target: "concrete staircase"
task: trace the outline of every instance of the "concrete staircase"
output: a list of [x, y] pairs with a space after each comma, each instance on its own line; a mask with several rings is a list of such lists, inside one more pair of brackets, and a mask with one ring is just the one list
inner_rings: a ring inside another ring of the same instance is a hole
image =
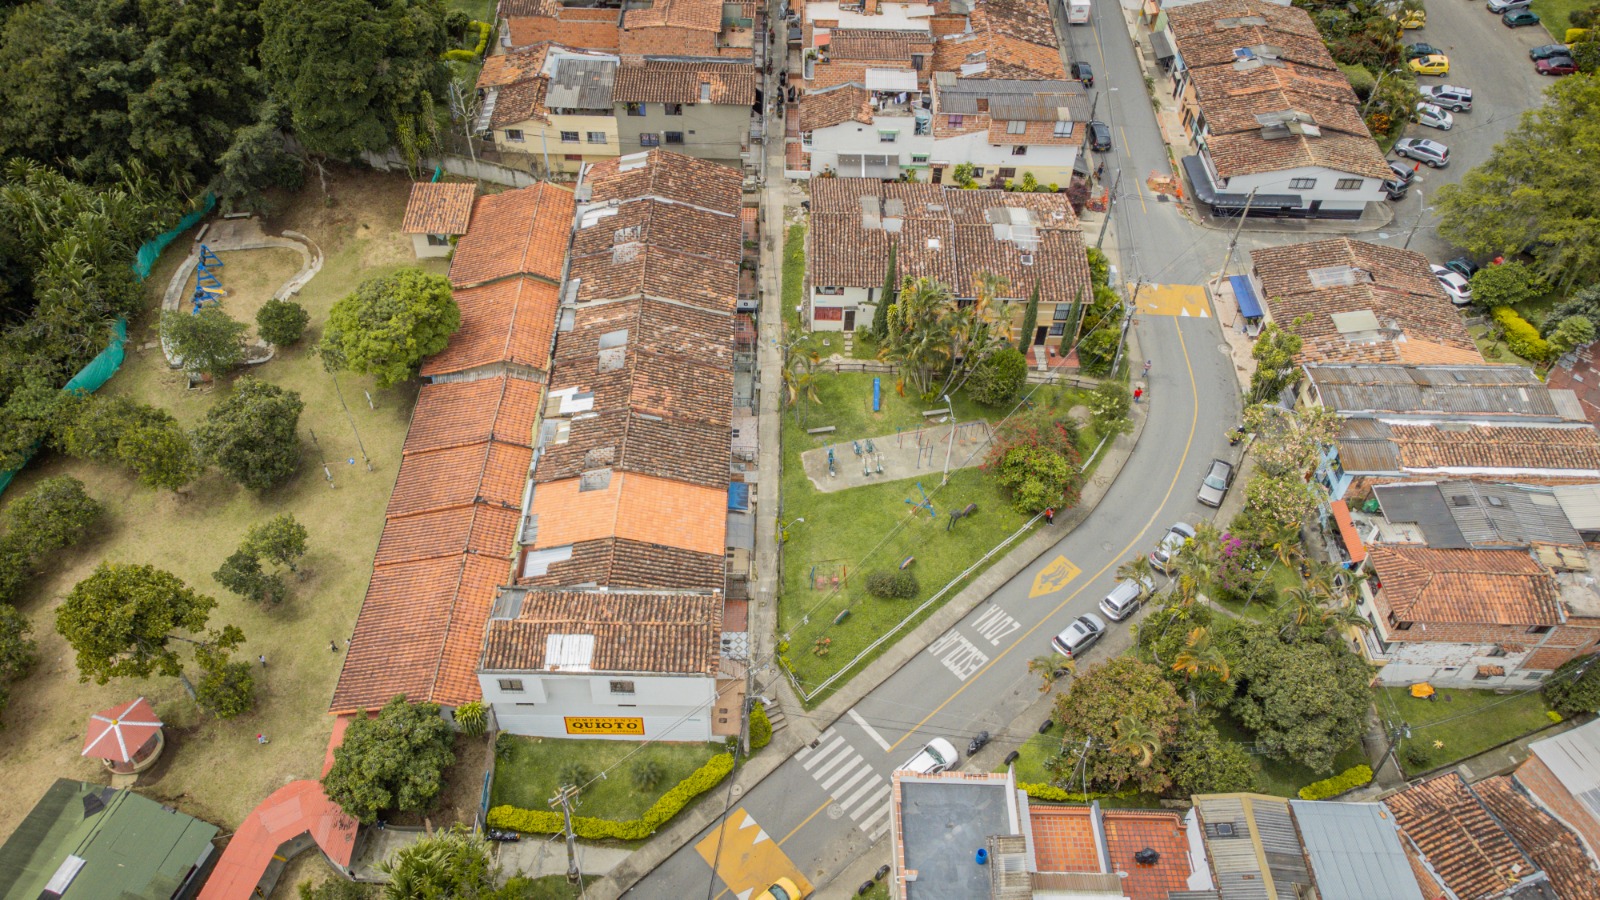
[[787, 726], [786, 718], [779, 704], [774, 698], [760, 697], [759, 701], [762, 705], [769, 721], [773, 733], [776, 734]]

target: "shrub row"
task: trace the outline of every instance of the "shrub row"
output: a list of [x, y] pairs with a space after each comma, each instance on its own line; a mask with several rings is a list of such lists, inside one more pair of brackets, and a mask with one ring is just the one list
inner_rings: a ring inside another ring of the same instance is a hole
[[1330, 798], [1370, 783], [1373, 779], [1373, 773], [1370, 767], [1363, 765], [1357, 765], [1329, 778], [1314, 782], [1300, 789], [1297, 794], [1301, 799], [1311, 801]]
[[469, 63], [475, 62], [484, 55], [491, 33], [491, 25], [484, 22], [473, 21], [470, 26], [478, 28], [479, 38], [474, 50], [451, 49], [445, 52], [444, 58]]
[[1553, 355], [1550, 343], [1541, 337], [1537, 329], [1523, 318], [1513, 309], [1507, 306], [1500, 306], [1493, 309], [1493, 318], [1504, 332], [1507, 345], [1514, 354], [1528, 360], [1537, 362], [1548, 361]]
[[1075, 793], [1047, 784], [1039, 784], [1019, 782], [1017, 786], [1025, 791], [1031, 799], [1047, 802], [1070, 802], [1079, 803], [1102, 799], [1128, 799], [1138, 794], [1137, 789], [1111, 793], [1092, 792], [1088, 793]]
[[[672, 818], [697, 797], [719, 784], [735, 768], [732, 754], [724, 753], [713, 757], [699, 769], [661, 796], [639, 819], [624, 821], [578, 816], [573, 817], [573, 828], [579, 838], [590, 839], [644, 840]], [[556, 811], [524, 809], [508, 805], [491, 808], [488, 817], [489, 826], [529, 833], [556, 834], [563, 830], [562, 815]]]

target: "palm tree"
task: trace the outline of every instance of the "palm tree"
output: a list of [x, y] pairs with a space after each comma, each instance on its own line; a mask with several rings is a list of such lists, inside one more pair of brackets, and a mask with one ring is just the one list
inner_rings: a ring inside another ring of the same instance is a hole
[[1041, 680], [1040, 692], [1045, 693], [1049, 691], [1058, 677], [1064, 673], [1075, 673], [1075, 662], [1059, 652], [1037, 656], [1029, 660], [1027, 667], [1029, 673], [1038, 676]]
[[801, 351], [791, 348], [783, 370], [782, 375], [786, 403], [794, 407], [797, 425], [803, 422], [802, 414], [807, 404], [818, 402], [816, 366], [821, 358], [815, 350]]
[[1141, 553], [1121, 563], [1115, 573], [1117, 579], [1125, 581], [1132, 581], [1142, 584], [1148, 583], [1153, 584], [1154, 576], [1154, 568], [1147, 555]]
[[[1175, 656], [1171, 670], [1185, 674], [1192, 709], [1197, 709], [1200, 694], [1212, 695], [1218, 693], [1217, 684], [1226, 685], [1231, 679], [1231, 669], [1225, 654], [1213, 643], [1208, 628], [1198, 627], [1191, 630], [1187, 636], [1184, 645]], [[1198, 676], [1200, 684], [1196, 683]]]
[[1122, 717], [1115, 726], [1116, 736], [1109, 749], [1114, 753], [1139, 758], [1139, 767], [1147, 767], [1151, 764], [1161, 748], [1160, 740], [1152, 728], [1136, 716], [1129, 714]]

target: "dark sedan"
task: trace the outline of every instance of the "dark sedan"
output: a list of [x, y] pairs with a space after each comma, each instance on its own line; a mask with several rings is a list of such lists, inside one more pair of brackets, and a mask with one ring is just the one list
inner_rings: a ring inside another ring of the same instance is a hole
[[1569, 57], [1554, 57], [1547, 59], [1540, 60], [1535, 63], [1537, 72], [1541, 75], [1552, 76], [1563, 76], [1575, 73], [1578, 69], [1573, 59]]
[[1099, 152], [1109, 152], [1112, 148], [1112, 142], [1111, 131], [1105, 123], [1098, 121], [1090, 121], [1088, 129], [1091, 150]]
[[1092, 88], [1094, 85], [1094, 74], [1090, 64], [1083, 62], [1073, 62], [1070, 67], [1070, 75], [1073, 79], [1081, 82], [1085, 88]]
[[1443, 55], [1444, 51], [1430, 44], [1422, 42], [1405, 45], [1406, 60], [1419, 58], [1432, 55]]
[[1502, 24], [1510, 28], [1538, 25], [1541, 20], [1537, 14], [1527, 9], [1507, 11], [1502, 17]]
[[1567, 44], [1548, 44], [1529, 50], [1529, 60], [1536, 61], [1557, 57], [1571, 57], [1571, 50]]

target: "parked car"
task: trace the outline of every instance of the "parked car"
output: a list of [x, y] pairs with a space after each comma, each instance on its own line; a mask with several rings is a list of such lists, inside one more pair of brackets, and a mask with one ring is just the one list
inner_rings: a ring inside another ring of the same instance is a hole
[[934, 738], [897, 770], [913, 771], [918, 774], [937, 774], [955, 766], [959, 758], [956, 750], [950, 742], [942, 738]]
[[1382, 184], [1387, 199], [1391, 201], [1397, 201], [1405, 197], [1409, 188], [1409, 182], [1396, 179], [1386, 179]]
[[755, 900], [804, 900], [806, 895], [801, 891], [794, 881], [785, 877], [781, 877]]
[[1571, 57], [1571, 48], [1565, 44], [1547, 44], [1529, 50], [1529, 56], [1531, 60], [1536, 62], [1542, 59], [1547, 59], [1559, 56]]
[[1110, 620], [1120, 622], [1127, 618], [1139, 608], [1144, 598], [1153, 592], [1154, 588], [1153, 582], [1147, 579], [1143, 581], [1125, 580], [1119, 581], [1108, 595], [1100, 601], [1099, 608]]
[[1406, 44], [1404, 48], [1407, 61], [1408, 60], [1433, 55], [1443, 55], [1443, 51], [1436, 47], [1425, 42], [1417, 42], [1419, 43]]
[[1472, 293], [1468, 278], [1446, 266], [1432, 265], [1431, 270], [1450, 299], [1452, 303], [1458, 306], [1470, 305]]
[[1450, 130], [1453, 126], [1453, 115], [1433, 103], [1421, 102], [1416, 105], [1415, 110], [1419, 124], [1441, 130]]
[[1448, 147], [1438, 142], [1427, 139], [1402, 138], [1395, 144], [1394, 151], [1398, 156], [1416, 160], [1432, 168], [1447, 167], [1449, 160], [1449, 152]]
[[1197, 496], [1198, 502], [1214, 508], [1219, 508], [1234, 478], [1234, 465], [1224, 460], [1214, 458]]
[[1561, 76], [1573, 74], [1578, 70], [1572, 57], [1553, 57], [1535, 62], [1536, 70], [1540, 75], [1553, 76]]
[[1472, 107], [1473, 93], [1471, 89], [1449, 84], [1437, 85], [1419, 86], [1419, 93], [1433, 104], [1454, 112], [1470, 112]]
[[1092, 88], [1094, 85], [1094, 75], [1090, 64], [1083, 62], [1073, 62], [1070, 67], [1070, 77], [1075, 80], [1082, 82], [1085, 88]]
[[1462, 256], [1450, 260], [1445, 263], [1445, 267], [1459, 274], [1470, 281], [1474, 274], [1481, 268], [1468, 257]]
[[1513, 28], [1536, 25], [1540, 23], [1541, 19], [1537, 14], [1528, 9], [1517, 9], [1505, 13], [1502, 17], [1502, 24], [1509, 28]]
[[1509, 11], [1527, 9], [1531, 6], [1531, 0], [1487, 0], [1486, 7], [1492, 14], [1501, 15]]
[[1148, 555], [1153, 567], [1168, 575], [1171, 560], [1184, 545], [1195, 536], [1195, 529], [1186, 523], [1178, 522], [1171, 526], [1163, 536], [1154, 550]]
[[1449, 71], [1449, 58], [1441, 53], [1409, 60], [1409, 66], [1412, 72], [1419, 75], [1442, 76], [1447, 75]]
[[1112, 141], [1110, 128], [1104, 123], [1097, 120], [1090, 122], [1088, 127], [1091, 149], [1098, 152], [1109, 152], [1112, 148]]
[[1105, 633], [1106, 623], [1093, 613], [1086, 613], [1073, 621], [1070, 625], [1055, 636], [1051, 642], [1054, 650], [1069, 658], [1075, 659], [1089, 648]]

